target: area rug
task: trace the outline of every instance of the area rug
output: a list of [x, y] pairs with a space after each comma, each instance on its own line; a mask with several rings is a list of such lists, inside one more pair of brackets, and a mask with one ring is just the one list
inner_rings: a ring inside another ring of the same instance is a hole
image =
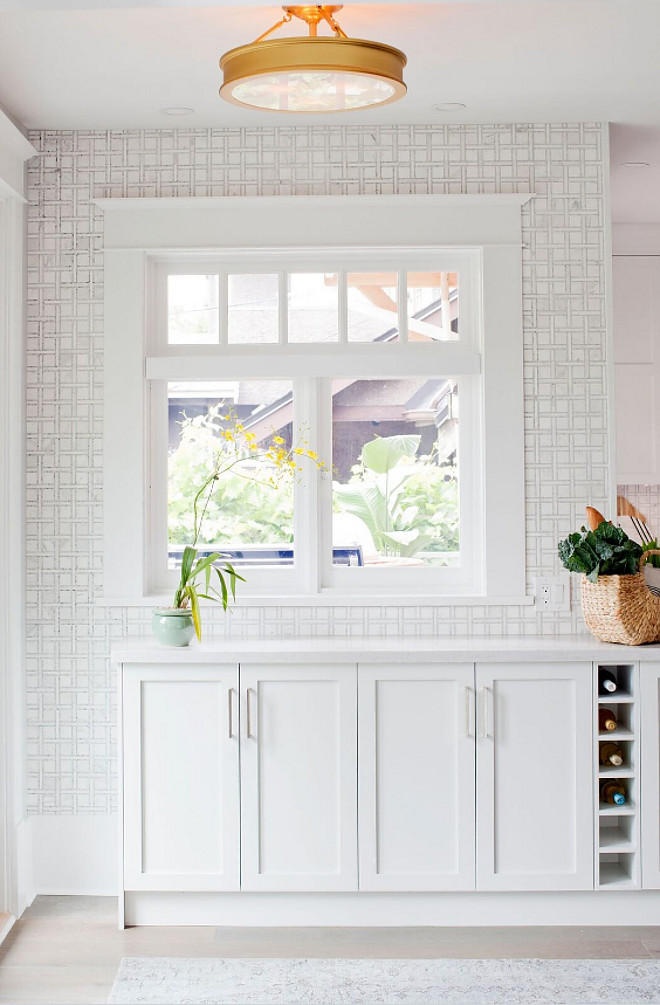
[[660, 960], [428, 959], [424, 960], [322, 959], [225, 959], [123, 958], [108, 1002], [112, 1005], [216, 1005], [284, 1005], [288, 1003], [309, 1003], [313, 1005], [370, 1005], [374, 1003], [400, 1003], [407, 1005], [503, 1005], [557, 1003], [564, 1005], [616, 1005], [636, 1003], [660, 1003]]

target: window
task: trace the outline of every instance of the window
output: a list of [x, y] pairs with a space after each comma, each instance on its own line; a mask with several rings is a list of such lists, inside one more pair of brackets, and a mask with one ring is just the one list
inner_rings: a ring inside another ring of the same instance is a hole
[[292, 565], [294, 555], [294, 481], [290, 478], [273, 485], [268, 461], [256, 450], [239, 459], [235, 457], [235, 447], [223, 435], [238, 419], [257, 447], [277, 436], [287, 448], [293, 446], [292, 381], [259, 380], [224, 382], [167, 382], [167, 447], [167, 569], [178, 569], [184, 546], [194, 539], [194, 522], [191, 501], [212, 470], [216, 454], [224, 446], [229, 468], [218, 482], [205, 508], [200, 547], [231, 553], [235, 565]]
[[405, 377], [401, 378], [352, 380], [338, 379], [332, 380], [332, 512], [333, 566], [343, 564], [336, 554], [348, 545], [359, 549], [360, 564], [381, 567], [460, 567], [458, 428], [458, 381], [448, 378]]
[[[244, 256], [238, 272], [230, 255], [208, 260], [202, 273], [198, 261], [169, 259], [153, 261], [153, 302], [146, 307], [153, 320], [147, 364], [167, 364], [169, 379], [152, 379], [149, 386], [152, 457], [150, 559], [155, 588], [172, 587], [183, 549], [194, 537], [192, 500], [211, 469], [216, 452], [236, 450], [224, 436], [237, 420], [260, 449], [234, 460], [205, 507], [201, 548], [225, 552], [240, 570], [249, 571], [247, 589], [285, 588], [296, 593], [365, 588], [466, 589], [478, 584], [477, 546], [482, 520], [477, 506], [481, 393], [479, 373], [478, 253], [451, 249], [380, 253], [345, 249], [333, 253], [309, 252], [303, 266], [295, 256], [259, 256]], [[327, 471], [320, 477], [305, 453], [294, 477], [272, 486], [264, 451], [275, 437], [288, 448], [300, 443], [322, 458]], [[183, 345], [222, 370], [223, 380], [185, 377], [191, 358], [180, 354]], [[472, 422], [459, 424], [459, 386], [462, 406], [472, 412]], [[264, 377], [258, 359], [278, 375]], [[452, 345], [452, 367], [444, 357]]]
[[[128, 248], [117, 224], [116, 250], [106, 254], [106, 404], [106, 549], [106, 567], [119, 595], [119, 577], [111, 543], [121, 533], [140, 547], [141, 565], [132, 577], [132, 590], [150, 598], [172, 590], [183, 547], [192, 540], [192, 499], [231, 423], [238, 420], [259, 450], [238, 457], [207, 505], [200, 547], [227, 553], [247, 577], [240, 597], [344, 600], [348, 597], [414, 599], [520, 596], [524, 582], [522, 519], [522, 430], [513, 421], [521, 404], [519, 284], [519, 246], [505, 242], [494, 248], [462, 244], [339, 245], [329, 240], [327, 247], [268, 246], [252, 237], [253, 247], [238, 246], [172, 251], [172, 238], [187, 231], [173, 226], [161, 251], [151, 238], [139, 252]], [[287, 448], [304, 443], [302, 462], [292, 478], [274, 487], [263, 454], [274, 437]], [[302, 209], [290, 237], [294, 239], [315, 214], [306, 199], [265, 202], [266, 216], [276, 203]], [[142, 497], [139, 534], [121, 515], [121, 509], [137, 514], [138, 491]], [[201, 235], [200, 215], [177, 206], [192, 230]], [[216, 229], [228, 241], [244, 227], [237, 216], [232, 226]], [[354, 200], [339, 200], [328, 229], [347, 211]], [[129, 338], [138, 328], [134, 313], [147, 320], [137, 347]], [[306, 462], [309, 450], [324, 460], [325, 472]], [[208, 200], [225, 216], [233, 212], [224, 200]], [[377, 234], [380, 208], [365, 232]], [[425, 222], [417, 216], [414, 227], [423, 235]]]

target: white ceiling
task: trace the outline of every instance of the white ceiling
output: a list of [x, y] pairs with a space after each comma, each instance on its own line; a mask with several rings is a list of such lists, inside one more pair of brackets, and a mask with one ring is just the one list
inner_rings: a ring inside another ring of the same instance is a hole
[[[408, 53], [406, 99], [383, 109], [331, 118], [332, 122], [391, 123], [607, 120], [642, 125], [660, 124], [660, 0], [455, 0], [446, 3], [348, 4], [338, 17], [348, 34], [396, 44]], [[28, 127], [73, 128], [108, 128], [263, 125], [320, 122], [322, 118], [256, 113], [227, 105], [216, 96], [220, 80], [218, 58], [224, 50], [253, 39], [278, 18], [280, 7], [213, 0], [127, 0], [0, 0], [0, 104]], [[160, 108], [189, 105], [196, 114], [175, 120], [161, 115]], [[438, 102], [464, 102], [468, 107], [461, 112], [439, 113], [431, 107]]]

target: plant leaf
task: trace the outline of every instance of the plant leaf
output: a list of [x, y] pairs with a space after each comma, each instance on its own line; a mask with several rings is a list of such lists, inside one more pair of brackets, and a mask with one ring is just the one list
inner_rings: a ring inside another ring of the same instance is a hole
[[221, 571], [218, 567], [214, 567], [219, 579], [222, 598], [222, 602], [224, 610], [226, 610], [228, 605], [228, 592], [226, 582], [224, 577]]
[[377, 437], [365, 444], [362, 450], [362, 462], [364, 466], [377, 473], [383, 474], [393, 468], [405, 457], [411, 458], [416, 455], [421, 439], [419, 435], [404, 434], [385, 437]]
[[185, 587], [190, 578], [191, 572], [197, 553], [197, 549], [187, 545], [184, 549], [182, 557], [180, 582], [182, 587]]
[[558, 544], [558, 554], [562, 563], [569, 571], [582, 573], [592, 582], [596, 582], [599, 575], [632, 575], [638, 571], [638, 565], [642, 550], [641, 546], [629, 538], [622, 529], [608, 522], [602, 522], [593, 532], [582, 527], [580, 532], [571, 534]]
[[200, 642], [202, 637], [201, 624], [201, 618], [198, 597], [195, 587], [191, 585], [189, 585], [188, 589], [191, 602], [193, 620], [196, 633], [198, 639]]

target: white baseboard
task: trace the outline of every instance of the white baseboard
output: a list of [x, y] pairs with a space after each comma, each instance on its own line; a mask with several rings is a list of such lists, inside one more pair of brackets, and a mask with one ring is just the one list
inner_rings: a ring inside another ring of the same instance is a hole
[[35, 894], [62, 895], [116, 895], [118, 886], [117, 816], [96, 815], [35, 815], [30, 817], [34, 886]]
[[387, 927], [426, 926], [466, 927], [476, 926], [655, 925], [660, 924], [660, 891], [606, 892], [479, 893], [473, 892], [439, 894], [359, 893], [283, 894], [277, 893], [177, 893], [140, 891], [125, 893], [125, 924], [156, 926], [317, 926], [350, 926]]
[[15, 870], [15, 884], [13, 893], [15, 900], [13, 907], [18, 918], [33, 901], [36, 894], [34, 879], [34, 865], [32, 817], [24, 817], [16, 827], [14, 838]]
[[0, 945], [1, 945], [13, 927], [16, 921], [16, 917], [14, 915], [10, 915], [4, 923], [0, 927]]

